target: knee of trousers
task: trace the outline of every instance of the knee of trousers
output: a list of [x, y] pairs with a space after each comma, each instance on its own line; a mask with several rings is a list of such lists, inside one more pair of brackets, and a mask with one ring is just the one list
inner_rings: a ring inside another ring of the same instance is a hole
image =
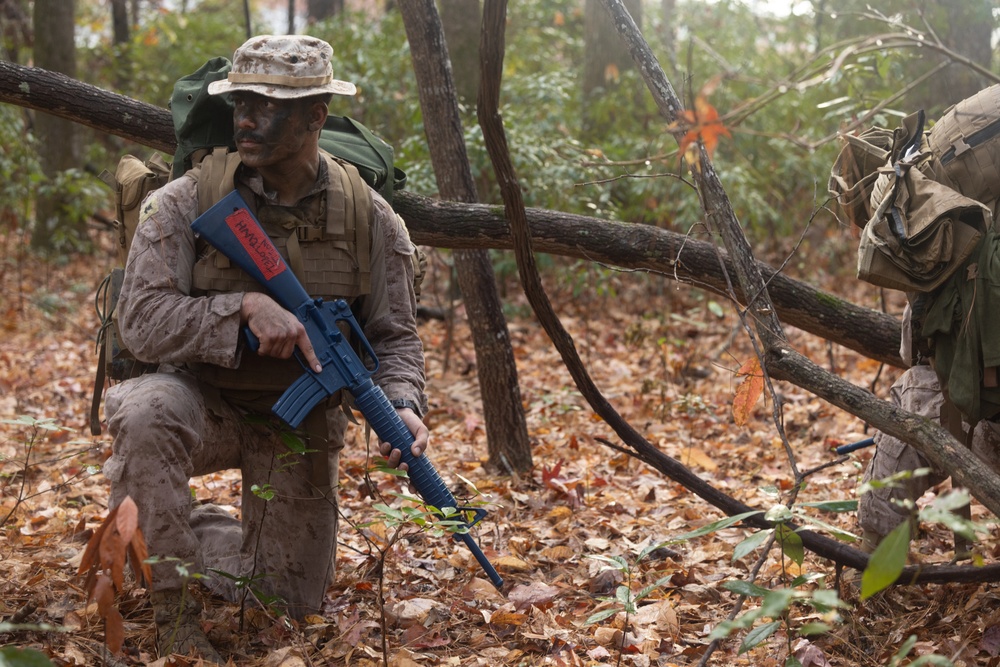
[[154, 373], [130, 380], [109, 389], [106, 400], [106, 413], [110, 434], [116, 439], [121, 435], [131, 435], [155, 431], [167, 431], [173, 433], [188, 431], [201, 432], [205, 417], [204, 401], [196, 381], [191, 377], [175, 373]]

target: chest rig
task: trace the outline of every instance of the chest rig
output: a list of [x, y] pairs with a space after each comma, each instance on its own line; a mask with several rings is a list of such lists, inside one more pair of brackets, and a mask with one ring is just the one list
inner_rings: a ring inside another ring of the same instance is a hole
[[[341, 298], [351, 302], [371, 291], [370, 227], [374, 210], [370, 191], [355, 167], [321, 151], [327, 175], [327, 187], [306, 197], [294, 206], [281, 206], [262, 203], [259, 197], [240, 185], [241, 193], [253, 209], [263, 227], [310, 296], [325, 299]], [[202, 380], [222, 389], [271, 391], [283, 390], [302, 373], [296, 361], [269, 358], [244, 353], [239, 368], [231, 369], [203, 364], [197, 371]], [[236, 292], [263, 291], [258, 283], [212, 247], [200, 244], [192, 278], [192, 296]], [[240, 164], [239, 155], [221, 149], [206, 157], [193, 173], [198, 181], [199, 210], [205, 210], [234, 188], [234, 175]]]
[[[256, 195], [243, 191], [244, 196], [254, 209], [261, 224], [311, 297], [354, 299], [371, 291], [370, 228], [373, 211], [373, 203], [368, 187], [353, 166], [342, 162], [326, 153], [321, 153], [327, 172], [327, 188], [307, 197], [295, 206], [262, 205]], [[261, 291], [261, 287], [220, 253], [207, 246], [199, 249], [199, 258], [194, 268], [192, 289], [199, 294], [241, 291]], [[205, 210], [233, 188], [233, 175], [240, 163], [238, 153], [227, 153], [220, 162], [219, 152], [205, 158], [197, 176], [199, 183], [199, 210]]]

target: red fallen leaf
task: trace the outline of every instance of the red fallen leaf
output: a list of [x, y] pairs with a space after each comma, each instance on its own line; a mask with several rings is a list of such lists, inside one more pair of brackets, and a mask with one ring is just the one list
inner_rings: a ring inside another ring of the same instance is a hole
[[134, 534], [138, 527], [138, 509], [134, 502], [130, 497], [126, 497], [121, 503], [118, 508], [115, 524], [123, 542], [127, 543], [131, 541]]
[[747, 376], [737, 388], [733, 404], [733, 414], [735, 423], [740, 426], [744, 425], [747, 421], [754, 405], [763, 391], [763, 375], [758, 357], [753, 357], [748, 361], [737, 371], [737, 375]]
[[[559, 477], [563, 463], [560, 459], [553, 467], [543, 466], [542, 475], [543, 484], [547, 487], [552, 488], [556, 488], [552, 481]], [[564, 490], [558, 488], [555, 490]]]
[[105, 618], [105, 639], [108, 649], [111, 653], [116, 655], [121, 653], [122, 648], [124, 641], [124, 622], [121, 614], [116, 607], [112, 607]]

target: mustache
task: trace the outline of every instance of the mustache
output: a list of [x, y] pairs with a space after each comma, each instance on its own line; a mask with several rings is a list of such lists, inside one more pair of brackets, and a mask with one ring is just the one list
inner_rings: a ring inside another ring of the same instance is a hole
[[249, 130], [238, 130], [234, 136], [234, 140], [237, 142], [244, 140], [252, 141], [258, 143], [264, 143], [264, 137], [259, 134]]

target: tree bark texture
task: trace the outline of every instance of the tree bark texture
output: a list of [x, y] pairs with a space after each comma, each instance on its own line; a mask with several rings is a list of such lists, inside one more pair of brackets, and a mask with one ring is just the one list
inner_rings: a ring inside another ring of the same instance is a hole
[[169, 111], [125, 96], [91, 86], [66, 75], [35, 67], [26, 67], [0, 60], [0, 101], [39, 111], [84, 125], [172, 155], [176, 147], [173, 124]]
[[[36, 0], [34, 8], [35, 60], [39, 67], [62, 73], [72, 78], [76, 73], [74, 33], [75, 27], [75, 0]], [[65, 170], [79, 166], [78, 132], [74, 123], [49, 114], [38, 114], [34, 126], [38, 137], [39, 154], [42, 171], [51, 180]], [[35, 249], [50, 249], [57, 231], [81, 242], [86, 238], [84, 225], [69, 225], [63, 220], [62, 209], [71, 205], [68, 196], [56, 192], [46, 195], [39, 194], [36, 198], [35, 219], [31, 243]]]
[[[489, 455], [488, 466], [491, 470], [524, 473], [532, 468], [531, 447], [520, 393], [516, 362], [491, 262], [485, 249], [466, 249], [452, 253], [473, 339]], [[478, 199], [465, 145], [456, 89], [452, 75], [443, 28], [433, 0], [414, 0], [400, 4], [412, 56], [431, 159], [441, 196], [455, 201], [474, 202]]]
[[447, 42], [449, 56], [454, 75], [454, 81], [460, 103], [468, 105], [475, 104], [479, 83], [479, 54], [481, 11], [480, 0], [439, 0], [441, 19]]
[[[628, 248], [665, 248], [660, 261], [652, 250], [638, 260], [626, 259], [638, 268], [660, 271], [679, 280], [705, 281], [707, 273], [716, 284], [726, 285], [712, 245], [643, 225], [614, 223], [556, 212], [527, 209], [533, 249], [614, 264], [615, 257], [627, 257]], [[165, 109], [105, 91], [61, 75], [0, 61], [0, 101], [48, 112], [172, 155], [176, 146], [170, 113]], [[512, 243], [502, 209], [490, 206], [438, 201], [403, 191], [396, 194], [396, 208], [407, 220], [415, 243], [445, 247], [510, 248]], [[894, 331], [870, 350], [860, 341], [858, 351], [871, 357], [890, 356], [899, 338], [898, 322], [883, 313], [855, 306], [764, 268], [773, 295], [776, 285], [788, 284], [789, 303], [774, 301], [780, 315], [788, 321], [809, 300], [821, 316], [804, 318], [811, 322], [841, 322], [844, 331], [861, 331], [869, 326]], [[709, 485], [684, 466], [654, 447], [627, 441], [626, 450], [731, 516], [753, 509]], [[1000, 577], [1000, 565], [980, 567], [940, 566], [906, 568], [899, 580], [911, 582], [984, 581]], [[867, 564], [867, 555], [824, 536], [807, 530], [800, 531], [804, 545], [819, 555], [848, 567], [861, 568]], [[852, 391], [844, 395], [844, 408], [852, 411], [873, 402], [887, 412], [885, 418], [901, 418], [902, 427], [925, 433], [935, 425], [894, 409], [849, 384]], [[830, 382], [830, 374], [814, 369], [827, 384], [818, 395], [836, 399], [843, 385]], [[776, 378], [784, 377], [782, 360], [770, 363]], [[761, 514], [746, 519], [748, 524], [759, 527], [767, 526]], [[799, 378], [801, 362], [793, 358], [789, 374]], [[705, 270], [692, 273], [689, 268], [699, 266], [692, 256], [705, 263]], [[611, 257], [604, 259], [601, 250], [610, 248]], [[831, 308], [830, 303], [841, 303], [845, 308]], [[679, 248], [681, 252], [679, 261], [674, 259]]]
[[128, 17], [128, 9], [126, 0], [111, 0], [112, 27], [113, 39], [113, 43], [117, 45], [128, 44], [130, 37], [130, 27]]

